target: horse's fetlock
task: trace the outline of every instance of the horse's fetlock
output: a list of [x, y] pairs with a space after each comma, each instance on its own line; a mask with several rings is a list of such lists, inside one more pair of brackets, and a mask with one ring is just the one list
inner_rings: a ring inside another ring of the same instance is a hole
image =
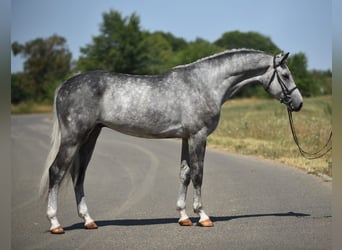
[[50, 220], [56, 217], [57, 213], [57, 210], [55, 209], [49, 208], [47, 212], [47, 216], [49, 220], [50, 218]]
[[202, 205], [200, 204], [195, 204], [193, 209], [194, 213], [198, 213], [197, 214], [202, 210]]
[[177, 211], [184, 210], [186, 208], [186, 204], [185, 201], [181, 200], [182, 201], [177, 201], [177, 208], [176, 206]]

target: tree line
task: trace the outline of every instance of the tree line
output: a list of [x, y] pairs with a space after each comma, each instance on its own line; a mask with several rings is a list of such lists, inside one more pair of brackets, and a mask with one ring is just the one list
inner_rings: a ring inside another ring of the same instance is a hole
[[[11, 92], [12, 103], [18, 103], [27, 101], [44, 102], [52, 102], [55, 88], [63, 81], [75, 73], [99, 69], [122, 73], [139, 74], [160, 74], [177, 65], [190, 63], [196, 60], [228, 49], [239, 48], [250, 48], [264, 51], [271, 54], [279, 53], [281, 49], [275, 45], [270, 38], [256, 32], [247, 32], [233, 31], [223, 33], [221, 37], [212, 43], [200, 38], [189, 42], [170, 33], [160, 31], [152, 32], [141, 29], [139, 16], [135, 13], [124, 17], [119, 11], [111, 10], [103, 15], [103, 20], [100, 26], [99, 35], [93, 37], [91, 42], [80, 48], [81, 55], [76, 61], [72, 61], [72, 55], [67, 46], [67, 42], [65, 38], [55, 34], [45, 39], [38, 38], [23, 44], [12, 42], [12, 51], [14, 55], [19, 55], [25, 58], [22, 72], [12, 74]], [[307, 66], [307, 56], [303, 53], [298, 53], [290, 56], [287, 63], [302, 94], [307, 97], [332, 93], [332, 71], [308, 71]], [[238, 96], [245, 97], [253, 96], [260, 97], [268, 97], [267, 93], [257, 86], [250, 86], [241, 90]]]

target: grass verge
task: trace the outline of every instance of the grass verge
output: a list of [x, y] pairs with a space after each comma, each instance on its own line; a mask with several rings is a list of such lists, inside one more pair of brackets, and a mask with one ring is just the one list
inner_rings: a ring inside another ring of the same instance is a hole
[[[301, 156], [293, 140], [287, 115], [286, 107], [273, 100], [255, 99], [244, 99], [232, 100], [223, 105], [221, 115], [221, 119], [218, 128], [208, 139], [208, 143], [209, 147], [240, 154], [249, 155], [282, 163], [302, 169], [313, 174], [323, 174], [331, 176], [332, 172], [332, 159], [331, 152], [319, 159], [312, 160], [308, 160]], [[324, 97], [305, 98], [303, 109], [299, 112], [293, 114], [294, 123], [301, 146], [308, 152], [315, 152], [327, 142], [332, 126], [332, 100], [331, 96], [322, 96]]]
[[40, 113], [51, 113], [53, 109], [52, 107], [53, 106], [49, 104], [30, 102], [24, 102], [16, 105], [12, 104], [11, 107], [11, 113], [14, 114], [21, 114]]

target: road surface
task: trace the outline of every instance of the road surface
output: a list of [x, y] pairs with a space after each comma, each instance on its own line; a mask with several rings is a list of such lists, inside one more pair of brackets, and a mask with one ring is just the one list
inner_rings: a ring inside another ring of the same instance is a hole
[[[180, 140], [151, 140], [131, 137], [103, 128], [87, 172], [85, 187], [88, 205], [91, 214], [99, 226], [98, 230], [85, 230], [81, 221], [77, 214], [73, 192], [70, 184], [61, 194], [59, 202], [59, 219], [66, 232], [64, 235], [51, 235], [48, 230], [49, 223], [45, 215], [45, 202], [38, 199], [38, 186], [45, 159], [49, 149], [49, 135], [52, 127], [51, 115], [24, 115], [12, 117], [11, 145], [12, 175], [12, 249], [249, 249], [331, 249], [331, 191], [331, 183], [291, 167], [211, 150], [207, 151], [205, 162], [203, 190], [203, 199], [205, 210], [211, 217], [215, 226], [211, 228], [202, 228], [198, 226], [181, 227], [177, 224], [178, 214], [175, 209], [179, 183], [178, 178], [180, 155]], [[192, 211], [192, 187], [190, 187], [188, 197], [188, 213], [195, 223], [198, 218]]]

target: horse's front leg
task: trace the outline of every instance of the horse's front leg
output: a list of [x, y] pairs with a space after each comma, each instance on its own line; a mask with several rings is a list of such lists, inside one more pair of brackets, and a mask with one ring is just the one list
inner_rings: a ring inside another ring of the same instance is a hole
[[177, 202], [177, 210], [179, 211], [180, 215], [179, 224], [182, 226], [192, 226], [192, 223], [190, 219], [186, 213], [186, 198], [187, 194], [188, 186], [190, 182], [189, 151], [188, 139], [183, 138], [182, 141], [181, 165], [180, 172], [180, 183], [179, 194]]
[[205, 227], [212, 227], [213, 224], [208, 215], [204, 212], [202, 204], [201, 195], [201, 189], [203, 177], [203, 173], [204, 159], [206, 147], [206, 143], [207, 135], [204, 133], [199, 133], [189, 138], [189, 149], [191, 173], [191, 179], [193, 184], [194, 190], [194, 197], [193, 204], [194, 212], [200, 216], [199, 225]]

